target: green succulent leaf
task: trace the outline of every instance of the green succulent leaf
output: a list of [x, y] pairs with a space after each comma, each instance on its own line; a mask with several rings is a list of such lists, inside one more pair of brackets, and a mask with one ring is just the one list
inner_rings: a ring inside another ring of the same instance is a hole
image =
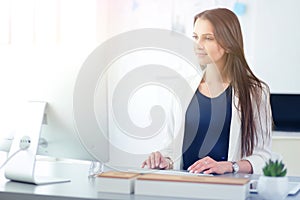
[[283, 165], [282, 161], [279, 161], [279, 160], [273, 161], [270, 159], [266, 164], [263, 169], [263, 174], [266, 176], [278, 177], [282, 177], [286, 175], [287, 171], [287, 168], [286, 170], [284, 163]]

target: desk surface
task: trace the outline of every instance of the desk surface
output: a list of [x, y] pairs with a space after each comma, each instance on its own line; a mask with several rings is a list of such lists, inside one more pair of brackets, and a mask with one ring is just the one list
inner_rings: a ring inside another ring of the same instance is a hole
[[[48, 175], [71, 179], [71, 182], [64, 183], [43, 185], [39, 186], [23, 183], [9, 181], [4, 178], [3, 171], [1, 169], [0, 178], [0, 199], [11, 200], [19, 199], [26, 200], [33, 200], [37, 199], [58, 200], [65, 199], [63, 200], [80, 199], [112, 199], [110, 200], [123, 199], [137, 200], [141, 199], [146, 200], [160, 199], [164, 200], [171, 199], [181, 199], [179, 198], [170, 198], [146, 196], [130, 195], [107, 193], [103, 193], [97, 192], [95, 185], [95, 178], [88, 178], [88, 173], [89, 163], [76, 163], [76, 164], [64, 162], [57, 162], [39, 161], [37, 164], [37, 173], [41, 174], [46, 171]], [[234, 176], [239, 177], [250, 176], [251, 179], [256, 179], [259, 177], [254, 175], [236, 174], [237, 175], [228, 174], [225, 176]], [[256, 194], [250, 194], [247, 200], [260, 200], [261, 198]], [[287, 199], [300, 199], [300, 195], [299, 193], [295, 196], [288, 196]], [[300, 181], [300, 177], [289, 177], [290, 181]]]

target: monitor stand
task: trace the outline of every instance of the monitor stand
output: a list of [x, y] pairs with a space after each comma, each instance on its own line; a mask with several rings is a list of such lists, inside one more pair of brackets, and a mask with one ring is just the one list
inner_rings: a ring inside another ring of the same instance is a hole
[[40, 177], [35, 175], [36, 156], [39, 144], [41, 128], [43, 121], [44, 114], [47, 103], [43, 102], [29, 101], [26, 105], [25, 112], [21, 114], [22, 118], [17, 126], [17, 129], [8, 156], [12, 156], [11, 160], [7, 164], [5, 170], [5, 177], [10, 180], [35, 184], [44, 184], [66, 182], [71, 181], [68, 179], [63, 179], [52, 177]]

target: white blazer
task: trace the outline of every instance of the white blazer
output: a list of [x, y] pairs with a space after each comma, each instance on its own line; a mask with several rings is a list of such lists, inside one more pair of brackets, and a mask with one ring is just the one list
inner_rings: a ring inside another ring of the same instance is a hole
[[[269, 92], [267, 88], [263, 88], [261, 102], [254, 102], [252, 103], [254, 114], [254, 119], [256, 126], [257, 132], [258, 137], [252, 155], [245, 157], [241, 157], [241, 118], [240, 112], [237, 108], [238, 103], [239, 99], [235, 94], [234, 90], [232, 90], [232, 116], [231, 120], [230, 133], [228, 155], [228, 161], [232, 161], [247, 160], [251, 163], [253, 169], [253, 173], [258, 174], [262, 174], [262, 169], [267, 161], [271, 158], [271, 145], [272, 119], [270, 103], [269, 96]], [[184, 123], [185, 109], [180, 120], [180, 116], [178, 119], [178, 109], [173, 106], [173, 111], [171, 114], [171, 119], [166, 123], [167, 129], [169, 136], [170, 141], [166, 148], [161, 151], [163, 155], [171, 158], [174, 162], [174, 169], [181, 169], [182, 165], [182, 150], [184, 131]], [[191, 87], [195, 92], [199, 85], [199, 84], [202, 79], [202, 75], [198, 75], [188, 79]], [[192, 99], [192, 95], [186, 98]]]

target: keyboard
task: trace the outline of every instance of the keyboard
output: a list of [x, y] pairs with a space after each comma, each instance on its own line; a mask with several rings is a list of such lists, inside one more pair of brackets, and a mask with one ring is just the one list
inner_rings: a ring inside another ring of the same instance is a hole
[[169, 170], [160, 170], [154, 173], [159, 174], [175, 175], [191, 176], [213, 176], [212, 174], [196, 173], [191, 173], [187, 171], [183, 171]]
[[196, 173], [191, 173], [186, 171], [170, 170], [165, 170], [151, 169], [147, 169], [141, 168], [139, 169], [129, 169], [127, 170], [128, 172], [143, 173], [143, 174], [150, 173], [160, 174], [171, 175], [189, 176], [213, 176], [212, 174]]

